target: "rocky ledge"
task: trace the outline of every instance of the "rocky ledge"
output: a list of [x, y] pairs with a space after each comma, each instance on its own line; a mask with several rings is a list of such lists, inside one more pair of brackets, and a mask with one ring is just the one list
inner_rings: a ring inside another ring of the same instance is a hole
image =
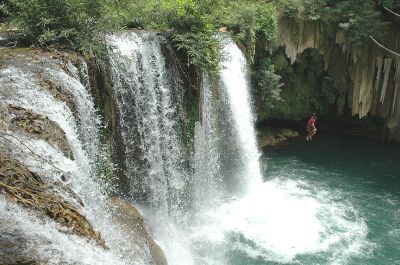
[[258, 143], [261, 149], [263, 149], [267, 148], [271, 146], [275, 146], [291, 138], [298, 137], [300, 133], [296, 131], [291, 129], [285, 128], [264, 128], [259, 130], [258, 131], [257, 135], [258, 141]]

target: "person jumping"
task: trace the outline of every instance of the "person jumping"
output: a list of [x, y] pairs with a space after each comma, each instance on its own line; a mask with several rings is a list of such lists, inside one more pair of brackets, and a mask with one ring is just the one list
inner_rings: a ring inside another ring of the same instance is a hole
[[315, 128], [315, 123], [317, 119], [316, 113], [314, 113], [310, 118], [307, 123], [306, 130], [308, 133], [308, 135], [306, 137], [307, 141], [308, 141], [312, 140], [312, 136], [314, 136], [317, 131], [316, 126]]

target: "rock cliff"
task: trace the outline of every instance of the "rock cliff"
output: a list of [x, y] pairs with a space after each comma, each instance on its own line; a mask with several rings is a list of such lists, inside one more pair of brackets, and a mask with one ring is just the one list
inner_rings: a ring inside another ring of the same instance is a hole
[[[271, 56], [275, 69], [283, 78], [282, 102], [278, 102], [275, 109], [263, 106], [261, 101], [258, 107], [262, 115], [261, 120], [272, 118], [299, 120], [316, 111], [331, 119], [352, 119], [356, 124], [355, 118], [378, 124], [381, 138], [400, 143], [400, 97], [399, 93], [400, 79], [400, 58], [388, 52], [377, 45], [370, 39], [359, 45], [349, 43], [345, 32], [334, 27], [318, 21], [306, 21], [283, 17], [280, 20], [277, 40], [264, 45], [259, 58]], [[400, 32], [397, 28], [393, 27], [388, 29], [384, 36], [386, 47], [396, 51], [400, 51]]]

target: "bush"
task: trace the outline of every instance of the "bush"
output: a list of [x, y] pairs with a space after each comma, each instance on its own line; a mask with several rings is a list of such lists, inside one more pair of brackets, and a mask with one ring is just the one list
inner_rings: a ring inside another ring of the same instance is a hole
[[333, 21], [337, 23], [340, 28], [346, 31], [350, 42], [356, 44], [360, 43], [371, 35], [379, 36], [382, 32], [383, 27], [387, 24], [382, 20], [380, 12], [375, 10], [376, 4], [374, 0], [353, 0], [351, 1], [336, 1], [332, 8], [327, 9], [326, 13], [329, 14]]
[[276, 29], [276, 20], [274, 8], [264, 0], [257, 0], [245, 2], [239, 1], [211, 0], [73, 0], [9, 0], [0, 5], [0, 12], [6, 16], [9, 24], [18, 29], [20, 43], [27, 45], [34, 45], [45, 48], [65, 48], [77, 50], [90, 55], [98, 54], [104, 51], [101, 40], [101, 32], [123, 28], [136, 27], [164, 32], [172, 42], [176, 49], [183, 49], [187, 52], [189, 59], [188, 63], [197, 67], [199, 71], [217, 71], [220, 59], [219, 43], [214, 37], [220, 27], [228, 26], [237, 39], [243, 40], [243, 34], [250, 30], [263, 34], [269, 39], [274, 37]]
[[84, 51], [92, 51], [93, 48], [87, 46], [93, 46], [95, 42], [93, 40], [97, 37], [96, 33], [106, 25], [102, 23], [102, 0], [34, 0], [10, 0], [4, 5], [7, 10], [12, 10], [8, 16], [7, 20], [11, 26], [18, 29], [19, 40], [24, 44], [28, 45], [32, 44], [44, 48], [69, 48]]
[[281, 88], [284, 84], [281, 83], [281, 76], [275, 73], [274, 66], [270, 58], [266, 58], [262, 60], [253, 73], [253, 78], [254, 86], [259, 94], [256, 96], [267, 106], [272, 108], [276, 102], [282, 101], [280, 94], [282, 90]]
[[371, 0], [289, 0], [275, 0], [274, 2], [279, 8], [280, 12], [287, 16], [303, 20], [319, 20], [324, 22], [328, 25], [334, 25], [338, 28], [345, 30], [347, 33], [349, 41], [354, 44], [360, 44], [370, 35], [379, 36], [387, 24], [381, 14], [379, 6], [385, 6], [394, 8], [400, 6], [399, 0], [381, 0], [379, 1]]

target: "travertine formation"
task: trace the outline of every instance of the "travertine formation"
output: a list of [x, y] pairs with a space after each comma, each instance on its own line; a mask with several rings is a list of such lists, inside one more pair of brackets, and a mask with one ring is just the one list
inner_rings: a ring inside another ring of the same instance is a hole
[[[368, 39], [361, 45], [355, 46], [349, 43], [346, 33], [342, 30], [333, 31], [320, 21], [299, 21], [295, 19], [281, 18], [279, 22], [278, 39], [273, 43], [269, 43], [266, 48], [271, 52], [278, 47], [285, 47], [285, 53], [291, 64], [295, 63], [298, 55], [307, 49], [317, 49], [324, 58], [326, 72], [331, 68], [338, 68], [336, 57], [340, 56], [344, 57], [346, 64], [340, 65], [350, 77], [351, 85], [345, 89], [350, 91], [346, 107], [351, 109], [351, 114], [361, 119], [367, 116], [382, 118], [386, 122], [382, 137], [396, 142], [400, 142], [400, 97], [399, 93], [400, 79], [400, 58], [388, 52], [375, 44], [372, 40]], [[389, 28], [385, 40], [385, 46], [395, 51], [400, 51], [400, 30], [393, 28]], [[344, 87], [343, 75], [332, 76], [337, 87]], [[338, 105], [338, 115], [343, 111]]]

